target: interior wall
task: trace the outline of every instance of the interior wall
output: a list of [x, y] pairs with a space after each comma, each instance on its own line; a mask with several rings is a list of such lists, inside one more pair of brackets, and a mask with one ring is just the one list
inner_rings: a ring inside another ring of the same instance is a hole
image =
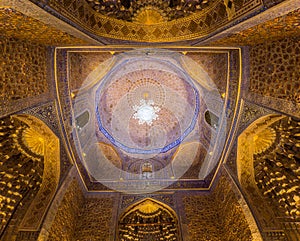
[[1, 73], [3, 81], [0, 84], [0, 115], [3, 116], [6, 114], [20, 110], [50, 99], [50, 95], [49, 76], [47, 72], [49, 64], [49, 52], [47, 46], [24, 40], [11, 37], [11, 38], [2, 37], [0, 48], [2, 54], [0, 60], [4, 65], [1, 66]]
[[258, 222], [265, 240], [298, 240], [300, 236], [298, 223], [299, 217], [299, 178], [297, 177], [299, 168], [299, 141], [297, 136], [299, 135], [299, 121], [290, 117], [278, 115], [268, 115], [258, 119], [242, 132], [238, 139], [238, 148], [237, 163], [239, 183]]
[[115, 210], [115, 205], [118, 201], [115, 195], [103, 195], [98, 197], [92, 197], [86, 198], [82, 207], [78, 214], [77, 222], [76, 220], [75, 225], [74, 236], [73, 240], [87, 241], [94, 240], [113, 241], [115, 234], [115, 220], [113, 219]]
[[0, 240], [14, 240], [13, 237], [16, 236], [18, 226], [25, 214], [26, 210], [37, 194], [41, 186], [44, 169], [44, 156], [35, 154], [28, 150], [20, 140], [22, 137], [22, 133], [29, 129], [28, 127], [24, 122], [8, 117], [0, 120], [0, 164], [1, 168], [0, 177], [0, 226]]
[[[209, 240], [229, 240], [227, 241], [236, 240], [262, 240], [254, 220], [245, 215], [244, 211], [241, 204], [241, 197], [234, 191], [235, 187], [225, 170], [223, 170], [222, 174], [217, 182], [216, 186], [212, 192], [193, 193], [191, 192], [187, 194], [180, 194], [180, 198], [182, 199], [183, 206], [182, 221], [186, 226], [186, 240], [194, 241]], [[254, 229], [250, 229], [250, 227], [254, 227]]]
[[289, 37], [279, 40], [266, 42], [261, 44], [255, 45], [250, 48], [250, 76], [249, 91], [246, 95], [246, 98], [253, 101], [294, 116], [300, 116], [300, 85], [299, 81], [300, 77], [300, 70], [299, 66], [300, 58], [300, 37]]
[[[127, 207], [146, 198], [152, 198], [171, 206], [178, 215], [180, 223], [180, 230], [181, 236], [183, 241], [220, 240], [262, 240], [254, 220], [250, 213], [245, 212], [245, 208], [242, 204], [243, 202], [232, 181], [225, 170], [223, 170], [218, 182], [212, 193], [205, 191], [189, 192], [181, 192], [160, 194], [136, 195], [125, 196], [121, 198], [118, 194], [95, 193], [84, 197], [75, 179], [68, 188], [58, 208], [50, 230], [48, 240], [61, 240], [62, 236], [66, 240], [105, 240], [110, 241], [117, 240], [117, 228], [118, 217], [122, 215], [122, 210]], [[119, 211], [115, 208], [119, 205]]]
[[57, 209], [55, 207], [51, 212], [55, 211], [55, 216], [52, 222], [52, 224], [48, 232], [48, 238], [45, 240], [59, 241], [63, 240], [70, 241], [74, 241], [75, 224], [78, 219], [79, 214], [83, 207], [84, 203], [84, 196], [77, 182], [74, 178], [71, 182], [66, 189], [65, 193]]
[[[245, 215], [240, 203], [240, 199], [235, 193], [229, 178], [220, 177], [220, 182], [211, 194], [202, 192], [197, 193], [187, 192], [173, 195], [174, 199], [177, 204], [177, 211], [180, 215], [184, 240], [206, 240], [210, 238], [214, 240], [249, 240], [254, 233], [249, 227], [249, 222]], [[246, 98], [261, 105], [268, 106], [279, 111], [286, 112], [292, 115], [299, 116], [299, 44], [299, 39], [291, 37], [276, 41], [271, 41], [253, 46], [250, 50], [251, 65], [250, 76], [249, 93], [244, 94]], [[5, 63], [1, 70], [2, 79], [6, 80], [0, 83], [1, 96], [0, 103], [0, 115], [4, 116], [10, 113], [34, 106], [51, 99], [51, 80], [48, 75], [49, 55], [49, 48], [45, 45], [23, 39], [23, 40], [12, 37], [1, 38], [0, 52], [5, 53], [0, 57], [0, 61]], [[106, 197], [96, 198], [85, 198], [77, 182], [73, 181], [54, 214], [55, 218], [49, 232], [49, 240], [74, 240], [78, 237], [83, 238], [83, 232], [91, 239], [92, 233], [97, 229], [96, 238], [110, 241], [113, 236], [110, 230], [115, 224], [114, 216], [116, 211], [112, 203], [119, 202], [117, 198]], [[19, 236], [19, 240], [37, 240], [36, 232], [25, 236]], [[285, 240], [275, 235], [268, 240]], [[23, 207], [24, 213], [29, 206], [24, 203]], [[95, 223], [101, 223], [101, 228], [94, 226]], [[297, 226], [289, 227], [292, 231]], [[79, 81], [74, 87], [80, 86]]]
[[0, 193], [0, 205], [1, 209], [0, 214], [1, 218], [0, 229], [0, 236], [1, 240], [23, 240], [29, 239], [34, 240], [37, 236], [40, 225], [48, 208], [49, 204], [52, 200], [56, 191], [59, 180], [60, 172], [60, 151], [59, 141], [56, 135], [40, 120], [35, 117], [28, 115], [14, 115], [0, 119], [0, 151], [1, 167], [0, 176], [1, 180]]

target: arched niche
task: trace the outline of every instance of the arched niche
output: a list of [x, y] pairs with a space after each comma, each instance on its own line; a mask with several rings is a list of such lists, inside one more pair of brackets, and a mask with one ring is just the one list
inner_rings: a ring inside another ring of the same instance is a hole
[[117, 236], [119, 241], [127, 241], [131, 240], [148, 241], [152, 240], [173, 241], [177, 241], [181, 240], [180, 238], [179, 225], [177, 216], [173, 210], [168, 206], [157, 201], [153, 199], [148, 198], [132, 205], [120, 216], [118, 224], [118, 231]]
[[[23, 133], [21, 139], [23, 146], [32, 153], [37, 153], [43, 157], [43, 162], [44, 169], [39, 191], [38, 191], [26, 212], [18, 229], [20, 231], [38, 231], [42, 221], [54, 196], [58, 186], [60, 175], [60, 146], [59, 139], [44, 122], [34, 116], [22, 114], [23, 115], [15, 115], [11, 117], [26, 124], [28, 127]], [[22, 151], [26, 153], [26, 150]]]
[[[288, 236], [289, 240], [299, 240], [299, 233], [297, 234], [285, 227], [281, 220], [283, 220], [291, 225], [300, 218], [300, 181], [297, 177], [300, 166], [300, 143], [299, 139], [300, 129], [299, 121], [287, 116], [273, 114], [262, 117], [255, 121], [242, 132], [238, 138], [237, 165], [238, 179], [248, 199], [254, 208], [253, 210], [257, 217], [263, 230], [267, 235], [271, 235], [275, 232], [277, 236]], [[278, 229], [275, 231], [271, 230]]]

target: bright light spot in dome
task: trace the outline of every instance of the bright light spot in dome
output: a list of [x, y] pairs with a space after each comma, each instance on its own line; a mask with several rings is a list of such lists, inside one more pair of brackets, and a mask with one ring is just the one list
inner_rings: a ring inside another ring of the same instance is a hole
[[158, 119], [158, 114], [157, 114], [160, 110], [160, 108], [156, 106], [154, 106], [154, 102], [151, 100], [147, 101], [143, 99], [141, 100], [140, 101], [140, 105], [136, 105], [132, 108], [136, 111], [135, 112], [133, 116], [134, 119], [138, 119], [139, 121], [138, 123], [141, 125], [145, 123], [149, 125], [152, 125], [152, 122], [157, 119]]

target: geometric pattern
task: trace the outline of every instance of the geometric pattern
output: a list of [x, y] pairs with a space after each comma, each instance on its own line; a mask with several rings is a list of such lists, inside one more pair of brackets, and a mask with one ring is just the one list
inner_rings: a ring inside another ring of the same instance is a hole
[[[160, 69], [155, 69], [155, 66], [161, 62], [157, 60], [147, 60], [141, 58], [134, 61], [125, 61], [118, 66], [118, 68], [108, 75], [109, 82], [107, 86], [101, 84], [96, 93], [96, 113], [98, 125], [100, 130], [113, 144], [129, 153], [144, 154], [164, 153], [177, 146], [183, 141], [194, 128], [198, 119], [199, 107], [199, 94], [193, 84], [188, 82], [188, 78], [178, 72], [174, 67], [168, 66], [166, 70]], [[150, 125], [144, 124], [140, 124], [134, 117], [134, 107], [139, 105], [140, 100], [151, 100], [159, 109], [158, 118], [154, 120]], [[138, 64], [140, 70], [133, 70], [120, 76], [119, 73], [124, 72], [123, 68], [130, 69]], [[141, 143], [143, 139], [148, 142]], [[153, 65], [153, 69], [148, 68]], [[167, 104], [164, 100], [168, 100]]]
[[201, 11], [190, 16], [167, 22], [147, 25], [129, 22], [108, 17], [96, 12], [85, 0], [65, 0], [63, 1], [51, 0], [46, 4], [36, 0], [30, 0], [33, 2], [60, 18], [72, 25], [78, 27], [91, 36], [97, 39], [101, 37], [106, 37], [114, 39], [135, 41], [140, 42], [166, 42], [183, 40], [187, 40], [204, 37], [223, 27], [231, 21], [244, 16], [249, 15], [255, 10], [263, 8], [263, 0], [245, 1], [239, 1], [235, 5], [235, 12], [231, 16], [231, 20], [229, 20], [226, 11], [226, 7], [223, 0], [214, 1], [212, 4]]

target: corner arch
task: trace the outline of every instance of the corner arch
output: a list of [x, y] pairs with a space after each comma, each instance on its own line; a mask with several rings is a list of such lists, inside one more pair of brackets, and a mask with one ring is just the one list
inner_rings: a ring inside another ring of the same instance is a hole
[[59, 139], [45, 123], [36, 117], [25, 114], [13, 115], [12, 117], [28, 125], [27, 131], [22, 136], [23, 143], [31, 152], [36, 153], [44, 157], [44, 169], [40, 188], [37, 194], [31, 203], [23, 218], [19, 227], [19, 231], [38, 231], [42, 221], [57, 189], [60, 177], [60, 146]]
[[[281, 115], [271, 114], [272, 115], [267, 115], [260, 118], [256, 120], [251, 124], [239, 135], [238, 139], [237, 162], [237, 169], [239, 182], [244, 186], [249, 184], [253, 185], [255, 180], [254, 175], [253, 160], [253, 156], [255, 153], [255, 148], [258, 147], [256, 141], [257, 137], [265, 132], [268, 127], [274, 123], [285, 117], [285, 116]], [[251, 183], [248, 182], [251, 181]]]
[[[238, 138], [237, 161], [237, 169], [238, 179], [243, 189], [248, 200], [252, 205], [253, 211], [259, 222], [265, 236], [287, 236], [289, 240], [299, 240], [299, 232], [291, 227], [299, 220], [300, 214], [300, 199], [299, 195], [300, 187], [300, 180], [296, 177], [300, 166], [300, 142], [299, 138], [300, 132], [300, 121], [288, 116], [272, 114], [261, 117], [255, 121], [242, 132]], [[285, 225], [284, 222], [288, 222], [290, 226]]]

